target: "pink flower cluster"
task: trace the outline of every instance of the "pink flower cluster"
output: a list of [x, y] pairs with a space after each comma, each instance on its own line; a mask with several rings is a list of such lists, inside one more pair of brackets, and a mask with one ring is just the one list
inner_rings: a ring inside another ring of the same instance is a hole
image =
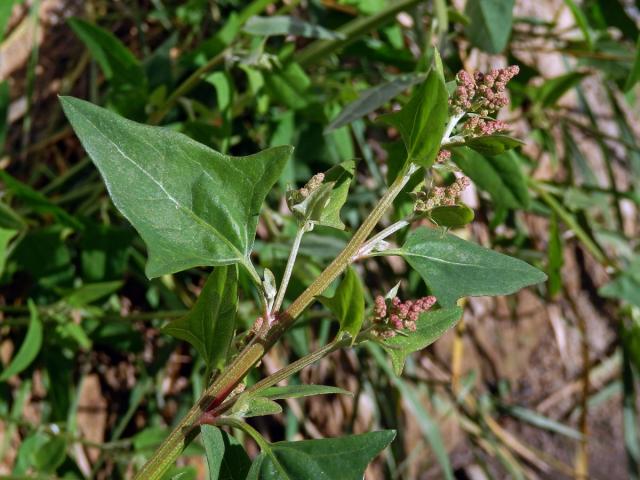
[[436, 162], [442, 164], [440, 163], [444, 163], [447, 161], [451, 158], [451, 154], [450, 150], [440, 149], [437, 155]]
[[384, 338], [389, 338], [396, 335], [396, 331], [406, 329], [410, 331], [415, 331], [417, 327], [416, 324], [420, 314], [430, 309], [436, 303], [436, 298], [432, 296], [424, 297], [420, 299], [403, 302], [396, 296], [388, 303], [383, 296], [377, 296], [375, 300], [374, 315], [373, 322], [379, 327], [375, 330]]
[[456, 179], [454, 183], [446, 187], [435, 186], [428, 193], [424, 192], [419, 192], [416, 194], [417, 198], [414, 208], [415, 212], [427, 212], [438, 206], [451, 206], [456, 204], [461, 193], [464, 189], [470, 185], [470, 178], [463, 176]]
[[457, 87], [452, 97], [449, 101], [455, 115], [461, 115], [467, 112], [473, 112], [485, 116], [496, 111], [508, 103], [508, 99], [505, 92], [507, 83], [519, 72], [519, 67], [515, 65], [502, 69], [493, 69], [487, 75], [477, 71], [473, 76], [469, 73], [463, 70], [458, 73], [456, 77]]
[[491, 135], [509, 130], [509, 126], [505, 122], [498, 120], [486, 120], [478, 116], [472, 116], [462, 125], [462, 130], [465, 135], [472, 136], [478, 136]]

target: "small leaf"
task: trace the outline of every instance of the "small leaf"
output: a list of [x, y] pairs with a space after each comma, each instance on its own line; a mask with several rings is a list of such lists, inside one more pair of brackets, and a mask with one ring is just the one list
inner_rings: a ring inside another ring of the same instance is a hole
[[28, 305], [30, 313], [30, 323], [25, 338], [18, 351], [13, 358], [8, 366], [0, 374], [0, 382], [4, 382], [23, 371], [34, 361], [41, 349], [43, 338], [43, 326], [38, 314], [37, 308], [30, 299]]
[[620, 273], [611, 281], [600, 288], [598, 293], [602, 296], [608, 298], [615, 298], [636, 306], [640, 308], [640, 257], [636, 256], [625, 270]]
[[428, 169], [432, 165], [439, 150], [445, 128], [448, 112], [448, 94], [443, 79], [435, 69], [431, 69], [425, 81], [420, 85], [416, 87], [408, 103], [400, 111], [380, 117], [380, 119], [389, 123], [399, 129], [407, 151], [407, 161], [413, 162]]
[[361, 328], [364, 320], [364, 309], [365, 305], [364, 294], [364, 290], [360, 279], [356, 273], [352, 268], [347, 268], [344, 277], [332, 298], [323, 297], [319, 297], [319, 300], [336, 315], [340, 324], [340, 332], [348, 332], [354, 341]]
[[431, 220], [437, 225], [441, 227], [454, 228], [458, 228], [466, 225], [472, 222], [474, 218], [474, 211], [466, 205], [462, 204], [436, 207], [429, 211], [428, 214]]
[[237, 292], [238, 272], [236, 266], [224, 266], [215, 268], [207, 280], [193, 308], [186, 316], [171, 322], [164, 327], [163, 331], [173, 336], [191, 343], [203, 358], [209, 368], [220, 368], [224, 366], [229, 345], [233, 337], [238, 298]]
[[515, 292], [524, 287], [545, 281], [547, 276], [541, 271], [518, 259], [507, 256], [461, 239], [451, 234], [444, 234], [434, 229], [423, 227], [411, 232], [402, 248], [392, 252], [400, 254], [421, 276], [442, 306], [453, 306], [456, 300], [465, 296], [484, 296], [507, 295]]
[[422, 74], [411, 74], [401, 76], [387, 82], [364, 91], [360, 94], [359, 98], [345, 106], [335, 119], [325, 128], [325, 133], [329, 132], [351, 123], [380, 108], [408, 88], [424, 80], [425, 76]]
[[333, 183], [323, 183], [309, 194], [303, 201], [292, 206], [292, 211], [298, 220], [300, 225], [304, 225], [310, 222], [311, 223], [315, 224], [319, 222], [323, 214], [325, 208], [329, 201], [334, 185]]
[[343, 230], [345, 227], [340, 217], [340, 212], [347, 199], [350, 186], [354, 176], [355, 166], [355, 161], [347, 161], [333, 167], [326, 172], [324, 182], [329, 183], [333, 183], [333, 188], [317, 223], [321, 225]]
[[465, 29], [466, 33], [473, 45], [489, 53], [495, 54], [500, 53], [505, 49], [511, 33], [513, 14], [514, 0], [467, 0], [465, 8], [465, 16], [469, 17], [471, 21], [470, 25]]
[[242, 417], [247, 418], [259, 416], [272, 415], [277, 414], [282, 412], [282, 407], [277, 403], [270, 399], [260, 396], [252, 394], [246, 394], [240, 396], [231, 410], [231, 414], [237, 417]]
[[336, 387], [320, 385], [289, 385], [287, 386], [277, 386], [267, 388], [258, 392], [257, 395], [272, 400], [276, 400], [290, 398], [298, 398], [316, 395], [333, 394], [342, 394], [352, 396], [352, 393], [343, 389]]
[[7, 255], [7, 248], [10, 241], [18, 232], [14, 230], [2, 228], [0, 226], [0, 278], [4, 270], [5, 263]]
[[205, 450], [205, 454], [207, 462], [209, 474], [209, 480], [245, 480], [251, 465], [249, 457], [239, 441], [234, 437], [216, 427], [204, 424], [201, 428], [202, 440]]
[[38, 437], [33, 454], [33, 465], [39, 472], [52, 473], [63, 463], [66, 457], [66, 453], [67, 443], [65, 438], [61, 436], [51, 437], [47, 435], [43, 435]]
[[291, 35], [307, 38], [312, 38], [330, 40], [341, 39], [345, 38], [344, 34], [332, 31], [318, 25], [314, 25], [295, 17], [274, 15], [268, 17], [256, 16], [250, 17], [243, 29], [248, 34], [262, 36]]
[[382, 450], [388, 446], [395, 437], [396, 433], [392, 429], [358, 435], [353, 435], [337, 438], [301, 441], [295, 442], [278, 442], [270, 445], [269, 451], [261, 453], [254, 462], [247, 478], [263, 480], [291, 480], [295, 479], [332, 480], [362, 480], [367, 466]]
[[267, 194], [277, 179], [292, 151], [290, 146], [275, 147], [247, 157], [233, 157], [221, 154], [182, 135], [164, 128], [147, 126], [135, 123], [87, 102], [69, 97], [60, 97], [66, 114], [88, 153], [101, 172], [114, 203], [140, 234], [148, 246], [149, 256], [146, 272], [150, 278], [199, 266], [215, 266], [241, 263], [258, 283], [259, 278], [249, 258], [253, 244], [260, 208]]
[[509, 208], [528, 208], [530, 204], [530, 198], [525, 177], [520, 167], [517, 157], [513, 154], [506, 154], [489, 157], [485, 157], [466, 148], [455, 148], [453, 152], [453, 160], [474, 183], [479, 188], [489, 193], [494, 203], [498, 206]]
[[123, 283], [122, 281], [115, 281], [113, 282], [106, 282], [87, 284], [75, 289], [63, 297], [62, 301], [72, 307], [79, 308], [90, 304], [118, 290], [122, 287]]
[[449, 308], [429, 311], [422, 313], [416, 323], [417, 329], [413, 332], [407, 332], [407, 336], [399, 335], [382, 341], [381, 344], [390, 355], [396, 375], [400, 375], [403, 369], [406, 357], [412, 353], [423, 349], [430, 345], [456, 324], [462, 316], [463, 311], [460, 307]]
[[517, 147], [524, 145], [524, 142], [516, 138], [505, 135], [493, 135], [483, 136], [467, 139], [464, 144], [464, 145], [484, 155], [498, 155]]
[[270, 301], [276, 297], [277, 293], [277, 282], [274, 275], [270, 269], [265, 268], [263, 276], [263, 280], [262, 284], [266, 298]]

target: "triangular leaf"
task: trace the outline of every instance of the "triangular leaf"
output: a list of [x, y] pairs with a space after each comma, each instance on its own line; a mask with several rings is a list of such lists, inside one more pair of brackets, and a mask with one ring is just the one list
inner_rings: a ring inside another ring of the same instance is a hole
[[173, 336], [191, 343], [202, 356], [209, 368], [221, 368], [225, 362], [229, 345], [233, 337], [235, 318], [238, 299], [237, 290], [238, 274], [236, 266], [221, 266], [214, 269], [207, 280], [192, 310], [184, 317], [173, 321], [164, 327], [163, 331]]
[[164, 128], [141, 125], [84, 101], [70, 97], [62, 97], [61, 101], [66, 114], [85, 148], [103, 176], [113, 202], [140, 234], [148, 246], [149, 256], [146, 272], [150, 278], [199, 266], [214, 266], [241, 263], [258, 283], [260, 279], [249, 260], [261, 205], [292, 152], [292, 146], [275, 147], [247, 157], [233, 157], [221, 154], [180, 134]]
[[343, 230], [345, 226], [340, 217], [340, 212], [347, 199], [350, 186], [354, 175], [355, 165], [355, 161], [347, 161], [333, 167], [326, 172], [324, 182], [334, 184], [329, 199], [324, 208], [317, 223], [321, 225]]

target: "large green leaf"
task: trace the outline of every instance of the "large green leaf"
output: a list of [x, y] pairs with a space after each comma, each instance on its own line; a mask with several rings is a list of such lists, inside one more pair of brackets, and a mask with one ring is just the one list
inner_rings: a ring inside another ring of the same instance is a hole
[[545, 281], [546, 275], [541, 271], [518, 259], [507, 256], [434, 229], [422, 227], [410, 233], [402, 249], [384, 252], [400, 254], [421, 276], [442, 306], [453, 306], [457, 299], [466, 296], [484, 296], [505, 295], [513, 293], [524, 287]]
[[354, 435], [331, 439], [312, 440], [293, 442], [280, 442], [270, 445], [269, 450], [260, 454], [255, 460], [248, 475], [246, 480], [299, 480], [303, 479], [324, 480], [362, 480], [367, 465], [395, 438], [395, 430], [386, 430], [358, 435]]
[[209, 473], [209, 480], [245, 480], [251, 464], [249, 457], [238, 440], [221, 429], [208, 425], [201, 426], [202, 440], [204, 446]]
[[494, 203], [498, 206], [509, 208], [529, 208], [530, 200], [525, 177], [520, 167], [517, 157], [511, 153], [489, 157], [485, 157], [467, 148], [455, 148], [453, 152], [453, 160], [472, 181], [481, 189], [489, 193]]
[[381, 344], [387, 351], [391, 358], [394, 370], [397, 375], [401, 374], [407, 356], [416, 351], [424, 349], [435, 341], [460, 320], [463, 312], [462, 308], [456, 307], [423, 312], [416, 323], [417, 327], [416, 332], [409, 332], [406, 336], [400, 335], [384, 340]]
[[210, 368], [221, 368], [225, 362], [229, 345], [233, 337], [238, 298], [237, 292], [238, 274], [236, 266], [221, 266], [215, 268], [207, 280], [192, 310], [184, 317], [174, 320], [163, 328], [164, 332], [191, 343], [202, 357]]
[[448, 111], [448, 94], [442, 77], [435, 69], [431, 69], [425, 81], [420, 85], [416, 87], [408, 103], [400, 111], [380, 117], [397, 128], [400, 132], [407, 151], [407, 160], [428, 168], [432, 165], [439, 150], [447, 119]]
[[27, 333], [19, 349], [7, 367], [0, 374], [0, 382], [3, 382], [18, 374], [24, 370], [34, 361], [41, 349], [43, 338], [43, 324], [39, 317], [37, 309], [31, 300], [29, 300], [30, 321]]
[[465, 9], [465, 15], [471, 19], [471, 22], [466, 29], [466, 33], [473, 44], [481, 49], [494, 54], [502, 52], [506, 46], [511, 32], [512, 24], [512, 13], [515, 0], [468, 0]]
[[233, 157], [221, 154], [180, 134], [161, 127], [151, 127], [135, 123], [87, 102], [70, 97], [62, 97], [61, 101], [66, 114], [85, 148], [102, 174], [114, 203], [140, 234], [148, 246], [149, 256], [146, 272], [150, 278], [199, 266], [214, 266], [241, 263], [256, 280], [260, 279], [249, 259], [254, 239], [260, 208], [267, 194], [277, 179], [292, 151], [290, 146], [275, 147], [247, 157]]
[[335, 314], [339, 321], [340, 325], [340, 332], [347, 332], [354, 340], [360, 330], [364, 319], [364, 310], [365, 304], [364, 295], [364, 291], [361, 280], [352, 268], [347, 268], [343, 279], [336, 290], [335, 294], [332, 298], [324, 297], [319, 297], [320, 301]]

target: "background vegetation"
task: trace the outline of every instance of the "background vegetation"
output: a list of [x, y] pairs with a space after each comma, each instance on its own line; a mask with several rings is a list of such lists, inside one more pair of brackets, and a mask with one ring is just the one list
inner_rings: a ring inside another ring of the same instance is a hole
[[[444, 1], [392, 0], [220, 1], [2, 0], [0, 7], [0, 275], [0, 473], [10, 478], [130, 478], [203, 390], [206, 367], [189, 345], [159, 331], [166, 321], [184, 315], [194, 303], [207, 272], [199, 269], [147, 281], [144, 243], [114, 208], [99, 177], [63, 116], [56, 94], [78, 96], [144, 123], [166, 125], [222, 152], [245, 156], [272, 145], [295, 144], [295, 153], [259, 221], [255, 261], [280, 277], [296, 228], [282, 199], [286, 185], [302, 185], [314, 173], [351, 159], [358, 160], [351, 195], [341, 215], [349, 230], [360, 223], [383, 188], [397, 156], [390, 144], [398, 133], [374, 119], [401, 104], [432, 62], [435, 47], [440, 51], [448, 79], [458, 71], [518, 64], [521, 73], [509, 84], [513, 108], [501, 114], [525, 144], [504, 163], [479, 156], [458, 164], [476, 185], [464, 198], [475, 210], [476, 222], [456, 233], [532, 263], [548, 273], [548, 282], [507, 298], [470, 298], [461, 324], [431, 348], [412, 357], [400, 379], [376, 350], [364, 348], [338, 353], [303, 371], [297, 382], [339, 385], [355, 394], [288, 401], [283, 414], [251, 422], [270, 440], [330, 437], [385, 428], [397, 429], [398, 437], [368, 470], [367, 478], [639, 478], [640, 448], [637, 417], [640, 358], [640, 259], [637, 255], [640, 205], [639, 2], [619, 0], [490, 0]], [[261, 363], [261, 372], [270, 373], [324, 344], [336, 327], [318, 304]], [[305, 236], [289, 295], [299, 294], [344, 245], [347, 233], [319, 228]], [[369, 289], [385, 293], [401, 278], [407, 298], [426, 294], [422, 279], [394, 257], [359, 266]], [[202, 447], [193, 443], [171, 476], [206, 478]], [[248, 328], [257, 315], [253, 298], [243, 298], [237, 321]], [[291, 16], [283, 21], [261, 21], [253, 16]], [[408, 198], [399, 198], [395, 209], [408, 208]], [[257, 451], [250, 438], [244, 440], [250, 454]]]

